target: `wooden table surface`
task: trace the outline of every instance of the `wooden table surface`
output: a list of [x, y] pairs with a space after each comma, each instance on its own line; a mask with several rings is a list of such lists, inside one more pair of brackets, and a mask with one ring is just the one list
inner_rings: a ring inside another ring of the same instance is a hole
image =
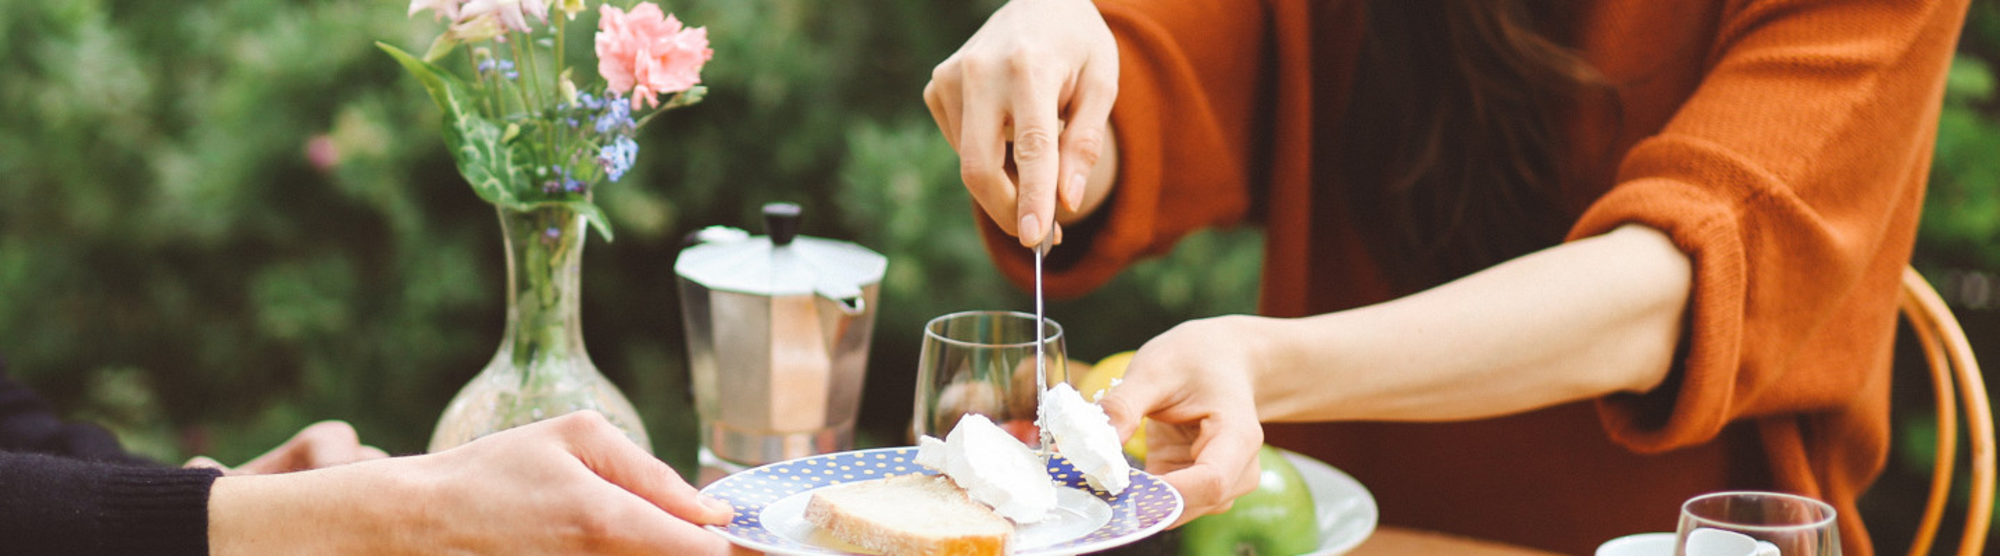
[[1389, 526], [1380, 526], [1363, 543], [1350, 552], [1347, 556], [1449, 555], [1464, 556], [1556, 556], [1558, 553], [1435, 532]]

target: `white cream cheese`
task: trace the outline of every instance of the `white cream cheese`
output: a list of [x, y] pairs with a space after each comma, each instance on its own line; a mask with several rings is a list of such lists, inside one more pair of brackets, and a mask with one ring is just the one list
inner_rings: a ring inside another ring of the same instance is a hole
[[1060, 383], [1046, 391], [1041, 413], [1053, 436], [1056, 449], [1082, 474], [1089, 485], [1112, 494], [1120, 494], [1130, 483], [1130, 466], [1123, 456], [1122, 447], [1115, 429], [1109, 422], [1108, 416], [1100, 406], [1085, 401], [1075, 389], [1066, 383]]
[[949, 477], [976, 500], [993, 507], [995, 512], [1018, 523], [1034, 523], [1049, 517], [1056, 505], [1057, 493], [1044, 464], [1028, 447], [980, 414], [967, 413], [943, 441], [927, 436], [920, 438], [915, 463], [937, 470]]

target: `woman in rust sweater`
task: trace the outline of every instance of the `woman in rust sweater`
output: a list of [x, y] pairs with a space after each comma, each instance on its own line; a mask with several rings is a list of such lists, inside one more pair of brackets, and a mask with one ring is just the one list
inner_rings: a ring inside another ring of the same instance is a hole
[[1967, 7], [1964, 0], [1864, 3], [1781, 0], [1399, 1], [1013, 0], [935, 72], [925, 98], [960, 159], [996, 261], [1017, 282], [1028, 279], [1031, 245], [1050, 232], [1064, 242], [1050, 254], [1049, 292], [1080, 294], [1201, 227], [1257, 223], [1268, 233], [1259, 315], [1189, 321], [1146, 343], [1104, 405], [1126, 433], [1148, 415], [1150, 467], [1187, 494], [1192, 515], [1217, 511], [1254, 486], [1255, 446], [1268, 441], [1321, 458], [1355, 475], [1379, 500], [1383, 521], [1578, 553], [1617, 535], [1672, 528], [1679, 502], [1700, 492], [1736, 488], [1782, 490], [1823, 498], [1838, 508], [1847, 555], [1872, 552], [1854, 502], [1880, 470], [1888, 446], [1887, 395], [1899, 270], [1910, 257], [1946, 69]]

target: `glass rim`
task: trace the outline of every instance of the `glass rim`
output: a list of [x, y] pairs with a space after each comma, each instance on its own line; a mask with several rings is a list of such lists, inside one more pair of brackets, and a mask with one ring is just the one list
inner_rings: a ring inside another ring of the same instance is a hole
[[[1737, 490], [1707, 493], [1693, 497], [1684, 502], [1681, 507], [1681, 517], [1695, 520], [1698, 525], [1725, 527], [1740, 531], [1763, 532], [1779, 532], [1818, 528], [1829, 525], [1837, 519], [1836, 509], [1828, 503], [1815, 498], [1789, 493], [1769, 491]], [[1818, 512], [1816, 518], [1798, 523], [1781, 525], [1753, 524], [1720, 519], [1698, 514], [1691, 510], [1694, 505], [1714, 499], [1737, 496], [1753, 496], [1773, 498], [1804, 504]]]
[[[937, 330], [942, 323], [974, 317], [1013, 317], [1031, 322], [1035, 320], [1035, 315], [1019, 311], [1007, 310], [969, 310], [945, 314], [930, 319], [924, 327], [926, 338], [949, 344], [967, 347], [980, 348], [1032, 347], [1038, 341], [1033, 339], [1006, 343], [992, 343], [971, 341], [945, 336]], [[1042, 338], [1040, 342], [1046, 344], [1053, 343], [1063, 338], [1063, 326], [1052, 318], [1043, 318], [1047, 325], [1053, 328], [1053, 332]]]

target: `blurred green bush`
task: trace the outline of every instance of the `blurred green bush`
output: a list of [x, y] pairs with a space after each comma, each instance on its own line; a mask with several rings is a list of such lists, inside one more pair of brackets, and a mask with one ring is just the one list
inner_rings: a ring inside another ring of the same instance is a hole
[[[405, 19], [403, 1], [131, 0], [0, 1], [0, 349], [14, 375], [40, 388], [75, 416], [106, 423], [144, 452], [172, 462], [200, 452], [240, 462], [315, 419], [348, 419], [373, 443], [404, 454], [421, 449], [444, 402], [492, 355], [503, 320], [501, 251], [495, 218], [454, 172], [438, 137], [436, 112], [414, 82], [371, 45], [377, 39], [420, 50], [441, 28], [427, 18]], [[599, 191], [620, 234], [613, 245], [593, 240], [586, 250], [585, 334], [598, 365], [631, 396], [649, 422], [661, 456], [687, 470], [694, 449], [672, 263], [686, 232], [716, 223], [756, 229], [757, 206], [780, 199], [805, 204], [804, 233], [859, 242], [889, 256], [862, 423], [864, 443], [902, 442], [920, 327], [931, 316], [962, 309], [1028, 307], [1028, 300], [994, 273], [973, 230], [954, 155], [940, 139], [919, 96], [932, 66], [950, 54], [1001, 1], [677, 0], [663, 5], [691, 24], [707, 26], [717, 55], [704, 74], [712, 92], [703, 105], [669, 114], [643, 134], [640, 162], [631, 177]], [[2000, 61], [2000, 8], [1980, 0], [1954, 65], [1916, 261], [1979, 330], [1982, 353], [2000, 353], [1994, 295], [2000, 248], [2000, 107], [1996, 107], [1994, 64]], [[1131, 348], [1183, 319], [1253, 310], [1261, 240], [1253, 229], [1195, 235], [1165, 260], [1142, 264], [1096, 294], [1049, 308], [1071, 331], [1071, 353], [1084, 361]], [[1915, 448], [1900, 448], [1890, 473], [1928, 472]], [[1923, 407], [1898, 413], [1905, 438], [1923, 438]]]
[[[0, 13], [0, 176], [0, 350], [14, 373], [81, 417], [107, 423], [138, 448], [169, 462], [200, 453], [240, 462], [317, 418], [347, 419], [369, 440], [397, 453], [420, 450], [443, 403], [492, 355], [503, 320], [501, 249], [494, 215], [455, 174], [439, 139], [436, 112], [416, 85], [371, 44], [378, 39], [420, 50], [442, 27], [426, 18], [408, 19], [398, 2], [217, 0], [174, 2], [51, 0], [9, 3]], [[713, 93], [698, 107], [668, 114], [643, 134], [640, 162], [632, 176], [599, 192], [620, 233], [617, 243], [592, 242], [586, 250], [585, 334], [595, 359], [645, 413], [661, 454], [684, 469], [692, 459], [692, 431], [672, 263], [685, 233], [716, 223], [756, 229], [759, 205], [781, 199], [806, 205], [805, 233], [860, 242], [890, 256], [862, 426], [865, 443], [901, 442], [921, 325], [933, 315], [970, 308], [1027, 307], [1027, 299], [994, 272], [971, 226], [972, 209], [958, 184], [956, 157], [939, 138], [919, 95], [933, 65], [953, 52], [999, 1], [874, 0], [857, 4], [794, 0], [686, 0], [663, 5], [688, 23], [709, 27], [716, 57], [704, 73]], [[1050, 308], [1058, 315], [1076, 314], [1076, 355], [1091, 359], [1126, 348], [1188, 316], [1252, 310], [1259, 239], [1250, 231], [1200, 235], [1179, 256], [1227, 265], [1155, 263], [1131, 273], [1126, 288]]]

